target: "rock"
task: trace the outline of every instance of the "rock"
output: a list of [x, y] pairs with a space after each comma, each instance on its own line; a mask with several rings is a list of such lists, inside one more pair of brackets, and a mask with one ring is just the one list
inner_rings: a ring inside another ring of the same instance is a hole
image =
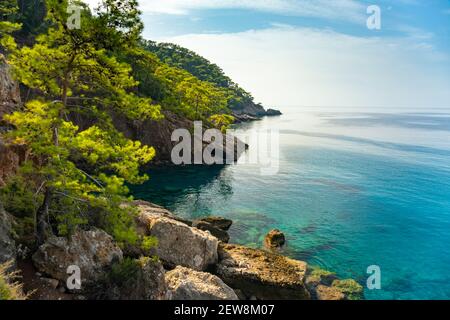
[[184, 267], [179, 266], [173, 270], [166, 273], [166, 280], [173, 300], [238, 300], [238, 297], [234, 291], [224, 283], [221, 279], [214, 275], [208, 273], [195, 271]]
[[152, 203], [146, 201], [140, 200], [135, 200], [132, 204], [136, 206], [139, 212], [138, 219], [137, 223], [141, 226], [147, 227], [152, 219], [157, 218], [163, 217], [175, 220], [183, 223], [187, 225], [192, 226], [192, 221], [178, 217], [168, 210], [162, 207]]
[[209, 232], [212, 236], [216, 237], [219, 240], [225, 243], [229, 242], [230, 238], [229, 234], [225, 231], [216, 227], [213, 225], [207, 222], [203, 221], [194, 221], [193, 226], [201, 230]]
[[115, 284], [115, 289], [107, 289], [107, 294], [114, 294], [108, 297], [109, 299], [118, 300], [165, 300], [170, 297], [165, 279], [165, 272], [161, 262], [155, 260], [147, 257], [143, 257], [133, 261], [135, 268], [134, 272], [124, 275], [127, 277], [119, 284]]
[[69, 239], [62, 237], [52, 237], [38, 249], [32, 258], [35, 267], [42, 273], [50, 276], [65, 283], [68, 277], [67, 270], [68, 266], [75, 265], [79, 267], [81, 271], [81, 278], [82, 282], [89, 282], [97, 280], [103, 273], [104, 268], [110, 266], [113, 262], [122, 260], [123, 256], [121, 249], [114, 243], [112, 237], [103, 231], [98, 229], [88, 231], [78, 231]]
[[310, 295], [305, 285], [305, 274], [308, 266], [305, 262], [294, 260], [272, 253], [236, 245], [219, 244], [219, 262], [216, 269], [217, 275], [227, 284], [234, 289], [239, 289], [248, 297], [254, 296], [258, 299], [264, 300], [305, 299], [310, 299]]
[[199, 219], [199, 221], [207, 222], [208, 223], [219, 229], [226, 231], [228, 231], [230, 228], [233, 222], [232, 220], [221, 217], [211, 216], [209, 217], [207, 217]]
[[266, 116], [277, 116], [282, 115], [281, 111], [272, 109], [268, 109], [266, 112]]
[[158, 240], [158, 246], [154, 249], [156, 255], [167, 264], [171, 266], [175, 266], [179, 265], [191, 268], [200, 271], [206, 270], [209, 266], [217, 263], [218, 257], [217, 249], [219, 240], [207, 232], [189, 226], [181, 222], [166, 218], [156, 218], [151, 220], [148, 230], [148, 235], [155, 236]]
[[16, 249], [15, 242], [13, 238], [13, 231], [12, 229], [14, 220], [12, 216], [5, 211], [4, 210], [0, 202], [0, 264], [15, 260], [16, 256]]
[[346, 297], [341, 291], [334, 287], [330, 287], [323, 285], [319, 284], [315, 289], [315, 298], [318, 300], [344, 300], [347, 298]]
[[285, 243], [285, 235], [280, 230], [276, 229], [274, 229], [269, 232], [265, 237], [264, 242], [265, 246], [269, 248], [278, 248], [282, 247]]
[[5, 57], [0, 53], [0, 123], [2, 118], [5, 113], [10, 113], [17, 109], [21, 103], [19, 84], [12, 78], [10, 72], [10, 68], [6, 61]]
[[59, 281], [58, 280], [49, 278], [42, 277], [39, 279], [42, 284], [43, 285], [51, 289], [56, 289], [58, 287], [59, 283]]

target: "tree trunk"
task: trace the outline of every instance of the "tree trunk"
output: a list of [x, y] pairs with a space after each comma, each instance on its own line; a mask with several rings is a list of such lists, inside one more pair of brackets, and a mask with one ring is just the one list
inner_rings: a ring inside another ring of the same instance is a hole
[[52, 232], [50, 227], [48, 223], [49, 211], [50, 206], [52, 199], [52, 192], [50, 188], [47, 188], [45, 193], [44, 200], [42, 204], [39, 208], [36, 214], [36, 239], [38, 245], [42, 245], [48, 238]]

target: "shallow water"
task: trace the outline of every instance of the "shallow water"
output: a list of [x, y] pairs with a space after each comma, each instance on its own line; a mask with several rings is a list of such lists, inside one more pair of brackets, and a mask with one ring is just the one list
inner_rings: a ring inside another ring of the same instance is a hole
[[382, 290], [364, 290], [367, 299], [450, 299], [450, 114], [443, 110], [422, 111], [412, 110], [395, 110], [359, 111], [355, 109], [322, 109], [288, 108], [283, 116], [267, 119], [242, 126], [245, 130], [272, 128], [280, 130], [279, 172], [275, 175], [263, 176], [258, 165], [235, 165], [224, 167], [173, 167], [150, 170], [151, 181], [132, 190], [135, 197], [148, 200], [165, 206], [180, 215], [189, 218], [210, 215], [230, 217], [235, 222], [229, 232], [234, 242], [260, 248], [264, 236], [270, 229], [278, 228], [286, 234], [288, 242], [285, 254], [337, 272], [340, 277], [352, 277], [364, 285], [367, 278], [366, 270], [369, 265], [380, 265], [382, 276]]

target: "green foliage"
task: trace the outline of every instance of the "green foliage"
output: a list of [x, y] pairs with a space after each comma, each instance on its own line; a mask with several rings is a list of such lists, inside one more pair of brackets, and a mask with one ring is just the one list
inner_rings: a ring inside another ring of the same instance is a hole
[[110, 280], [114, 285], [123, 286], [126, 282], [131, 281], [136, 278], [137, 273], [139, 272], [140, 268], [139, 260], [137, 260], [130, 258], [124, 258], [122, 261], [113, 265], [109, 274]]
[[25, 300], [27, 297], [23, 293], [22, 289], [22, 285], [14, 280], [18, 277], [17, 273], [10, 273], [8, 270], [12, 267], [12, 262], [8, 262], [0, 265], [0, 300]]
[[10, 35], [11, 33], [20, 29], [21, 25], [17, 22], [18, 14], [17, 16], [18, 11], [17, 0], [2, 0], [0, 3], [0, 49], [5, 48], [9, 50], [14, 48], [14, 43], [13, 39]]
[[18, 218], [28, 217], [32, 216], [37, 208], [37, 203], [41, 200], [36, 197], [33, 191], [35, 187], [30, 188], [30, 182], [25, 180], [24, 176], [20, 175], [16, 175], [11, 179], [8, 182], [4, 187], [0, 189], [0, 201], [3, 205], [6, 211]]
[[198, 79], [186, 71], [170, 67], [166, 65], [161, 65], [156, 71], [156, 75], [164, 85], [165, 92], [164, 96], [163, 105], [173, 111], [183, 115], [192, 120], [201, 120], [206, 119], [213, 114], [224, 112], [228, 111], [227, 106], [228, 96], [220, 89], [210, 83]]
[[217, 115], [212, 115], [208, 120], [217, 128], [224, 132], [234, 123], [235, 119], [233, 116], [226, 114], [215, 114]]
[[253, 103], [253, 98], [251, 94], [242, 89], [239, 85], [233, 82], [223, 71], [220, 67], [197, 54], [187, 49], [174, 44], [166, 43], [157, 43], [153, 41], [143, 41], [143, 45], [145, 49], [157, 55], [161, 60], [163, 62], [172, 67], [185, 70], [200, 80], [210, 83], [219, 88], [229, 97], [227, 105], [229, 109], [235, 110], [242, 109], [244, 104]]
[[[4, 118], [16, 129], [5, 135], [9, 142], [29, 146], [33, 157], [41, 160], [33, 162], [28, 173], [34, 172], [35, 180], [42, 182], [43, 186], [38, 193], [45, 194], [51, 201], [50, 209], [60, 234], [68, 235], [79, 225], [87, 223], [88, 207], [102, 207], [108, 210], [107, 226], [118, 241], [138, 242], [138, 237], [135, 233], [132, 218], [118, 207], [128, 192], [125, 183], [143, 183], [148, 177], [139, 173], [140, 166], [149, 162], [155, 156], [155, 150], [136, 141], [132, 141], [116, 130], [112, 123], [111, 114], [120, 114], [131, 119], [160, 119], [160, 107], [152, 102], [150, 98], [137, 96], [134, 92], [138, 84], [131, 74], [131, 67], [115, 57], [109, 46], [137, 44], [139, 29], [139, 12], [136, 8], [136, 1], [122, 1], [104, 0], [97, 15], [92, 15], [86, 7], [82, 12], [82, 29], [69, 30], [66, 26], [68, 1], [48, 0], [50, 27], [46, 33], [38, 36], [34, 45], [17, 48], [10, 53], [9, 60], [16, 78], [24, 85], [40, 94], [40, 98], [26, 103], [24, 109]], [[88, 115], [96, 121], [89, 127], [81, 129], [68, 117], [78, 114]], [[102, 26], [101, 42], [98, 33]]]

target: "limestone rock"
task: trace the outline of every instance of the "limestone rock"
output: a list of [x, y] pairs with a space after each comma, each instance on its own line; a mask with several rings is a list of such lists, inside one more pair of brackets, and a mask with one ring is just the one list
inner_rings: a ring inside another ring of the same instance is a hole
[[248, 297], [254, 296], [258, 299], [266, 300], [275, 299], [310, 299], [310, 295], [305, 285], [305, 274], [308, 266], [305, 262], [294, 260], [272, 253], [236, 245], [220, 244], [219, 249], [219, 255], [220, 259], [216, 270], [219, 277], [227, 284], [234, 289], [239, 289]]
[[151, 220], [149, 227], [149, 235], [156, 237], [158, 240], [158, 245], [155, 250], [155, 254], [163, 261], [172, 266], [180, 265], [201, 271], [206, 270], [209, 266], [217, 263], [218, 257], [217, 249], [219, 240], [207, 232], [189, 226], [181, 222], [166, 218], [156, 218]]
[[122, 260], [123, 256], [121, 249], [114, 243], [112, 237], [103, 231], [98, 229], [89, 231], [78, 231], [69, 239], [62, 237], [52, 237], [38, 249], [32, 258], [35, 267], [41, 272], [65, 283], [68, 276], [67, 271], [67, 267], [71, 265], [75, 265], [79, 267], [81, 271], [82, 286], [84, 281], [95, 281], [103, 274], [103, 270], [114, 262]]
[[184, 267], [179, 266], [173, 270], [166, 273], [166, 280], [173, 300], [238, 300], [236, 293], [219, 278], [216, 276], [208, 273], [195, 271]]

